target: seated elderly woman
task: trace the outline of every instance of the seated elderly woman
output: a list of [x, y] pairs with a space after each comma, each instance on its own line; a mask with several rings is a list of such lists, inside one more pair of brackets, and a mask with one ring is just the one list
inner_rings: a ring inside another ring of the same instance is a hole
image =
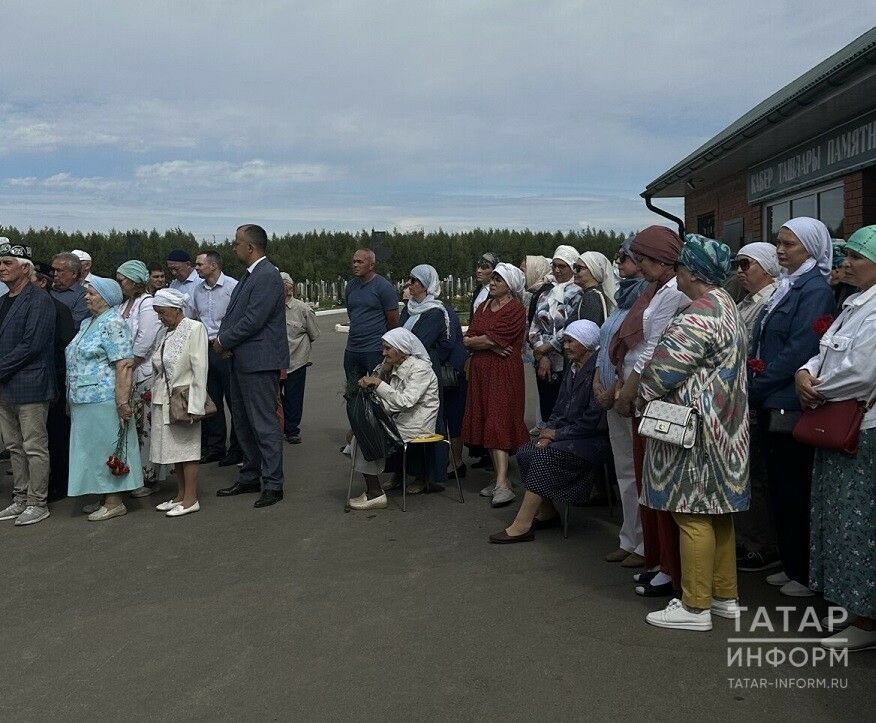
[[593, 484], [596, 471], [609, 459], [610, 451], [605, 413], [593, 393], [593, 380], [600, 328], [590, 320], [578, 320], [567, 326], [563, 338], [564, 352], [570, 363], [564, 376], [554, 410], [536, 442], [530, 441], [518, 449], [517, 456], [522, 482], [526, 489], [522, 504], [513, 522], [507, 528], [490, 536], [490, 543], [503, 544], [534, 540], [534, 530], [556, 525], [560, 519], [552, 501], [574, 501], [586, 496]]
[[[377, 373], [363, 377], [359, 381], [360, 388], [373, 388], [386, 410], [393, 418], [401, 436], [405, 441], [434, 433], [439, 406], [439, 387], [428, 352], [414, 334], [403, 328], [395, 328], [382, 336], [384, 362]], [[362, 510], [386, 508], [388, 502], [386, 494], [381, 486], [378, 475], [387, 468], [395, 472], [400, 471], [400, 452], [388, 460], [380, 459], [368, 462], [361, 455], [355, 442], [353, 448], [353, 469], [363, 474], [366, 490], [361, 496], [349, 499], [349, 508]]]

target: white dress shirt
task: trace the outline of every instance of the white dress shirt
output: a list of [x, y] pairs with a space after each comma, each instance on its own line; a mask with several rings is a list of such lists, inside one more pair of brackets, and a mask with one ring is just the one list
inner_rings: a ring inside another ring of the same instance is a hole
[[225, 315], [232, 293], [238, 282], [233, 278], [221, 272], [213, 286], [209, 286], [205, 279], [193, 287], [191, 304], [195, 312], [195, 316], [204, 324], [210, 341], [216, 339], [221, 322]]
[[629, 351], [624, 358], [623, 371], [625, 380], [633, 371], [640, 374], [653, 355], [660, 338], [672, 319], [680, 308], [690, 303], [690, 299], [683, 293], [678, 290], [676, 278], [673, 277], [657, 291], [643, 314], [643, 340]]
[[[866, 291], [855, 294], [846, 299], [841, 313], [820, 340], [819, 353], [801, 367], [822, 381], [814, 389], [829, 401], [856, 399], [869, 402], [876, 398], [876, 284]], [[861, 429], [876, 429], [876, 405], [865, 414]]]

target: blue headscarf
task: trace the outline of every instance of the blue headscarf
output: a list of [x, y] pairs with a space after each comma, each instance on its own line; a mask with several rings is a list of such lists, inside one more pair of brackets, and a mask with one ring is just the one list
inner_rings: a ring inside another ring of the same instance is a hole
[[123, 301], [123, 293], [119, 284], [115, 280], [96, 276], [92, 276], [86, 283], [93, 288], [110, 307], [114, 307], [120, 305]]

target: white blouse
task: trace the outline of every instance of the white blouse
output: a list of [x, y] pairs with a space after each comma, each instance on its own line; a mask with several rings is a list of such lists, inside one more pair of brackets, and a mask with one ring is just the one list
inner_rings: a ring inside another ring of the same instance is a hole
[[644, 339], [627, 353], [624, 358], [623, 371], [625, 380], [633, 371], [640, 374], [653, 355], [660, 338], [672, 319], [680, 308], [690, 303], [690, 299], [677, 288], [677, 279], [673, 277], [657, 291], [643, 314], [643, 331]]
[[[806, 369], [813, 376], [819, 378], [822, 382], [814, 389], [829, 401], [856, 399], [869, 402], [876, 398], [876, 284], [866, 291], [851, 295], [843, 304], [843, 310], [821, 339], [819, 353], [799, 369]], [[860, 429], [876, 429], [876, 405], [865, 416]]]
[[119, 314], [125, 319], [132, 333], [133, 349], [133, 356], [142, 358], [144, 361], [139, 364], [134, 372], [134, 382], [139, 383], [149, 379], [153, 373], [151, 357], [154, 350], [157, 335], [162, 326], [153, 306], [154, 298], [148, 294], [143, 294], [135, 300], [131, 307], [129, 315], [125, 317], [125, 310], [129, 303], [127, 299], [117, 307]]

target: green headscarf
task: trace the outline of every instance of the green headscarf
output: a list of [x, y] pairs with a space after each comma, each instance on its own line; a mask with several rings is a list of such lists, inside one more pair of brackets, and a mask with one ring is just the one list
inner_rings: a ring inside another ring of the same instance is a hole
[[728, 246], [718, 241], [696, 234], [687, 234], [678, 259], [679, 263], [684, 266], [695, 276], [705, 282], [717, 286], [721, 285], [731, 270], [731, 253]]
[[125, 262], [117, 268], [117, 273], [127, 278], [136, 283], [145, 284], [149, 282], [149, 272], [147, 267], [142, 261], [136, 260], [130, 260]]
[[859, 229], [850, 237], [844, 246], [844, 251], [853, 251], [876, 264], [876, 225], [870, 225]]

